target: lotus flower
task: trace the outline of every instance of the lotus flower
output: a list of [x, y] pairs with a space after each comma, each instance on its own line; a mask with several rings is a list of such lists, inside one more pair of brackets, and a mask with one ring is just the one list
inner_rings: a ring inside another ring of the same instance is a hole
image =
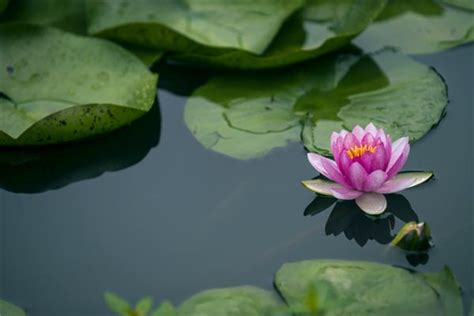
[[308, 153], [308, 160], [315, 169], [329, 180], [319, 179], [303, 181], [303, 185], [309, 189], [319, 194], [332, 196], [342, 200], [355, 200], [356, 204], [365, 212], [372, 215], [379, 215], [386, 209], [387, 203], [384, 194], [393, 193], [421, 184], [431, 178], [433, 174], [429, 172], [414, 172], [398, 173], [404, 165], [409, 155], [410, 147], [408, 137], [403, 137], [392, 143], [390, 136], [386, 134], [383, 129], [378, 129], [371, 123], [364, 129], [357, 125], [351, 132], [344, 130], [338, 133], [334, 132], [331, 136], [331, 151], [335, 160], [313, 153]]

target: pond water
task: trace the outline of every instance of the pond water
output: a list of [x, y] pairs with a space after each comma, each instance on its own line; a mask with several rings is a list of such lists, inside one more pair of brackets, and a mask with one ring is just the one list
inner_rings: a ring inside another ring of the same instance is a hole
[[[161, 65], [158, 101], [153, 111], [130, 127], [127, 133], [120, 132], [73, 147], [67, 146], [49, 149], [45, 162], [27, 164], [23, 167], [0, 167], [0, 297], [24, 308], [33, 316], [109, 315], [101, 297], [107, 289], [133, 300], [146, 295], [178, 303], [202, 289], [250, 284], [271, 289], [274, 272], [285, 262], [314, 258], [325, 258], [374, 261], [425, 271], [439, 271], [445, 264], [451, 268], [462, 286], [466, 306], [473, 295], [472, 122], [474, 57], [474, 45], [435, 54], [415, 57], [418, 61], [435, 67], [448, 83], [450, 103], [446, 115], [438, 127], [414, 145], [405, 169], [433, 170], [437, 178], [433, 181], [402, 193], [410, 203], [420, 221], [426, 221], [431, 227], [436, 245], [427, 258], [406, 258], [405, 254], [380, 243], [390, 226], [369, 227], [361, 219], [345, 224], [332, 215], [328, 226], [331, 209], [314, 216], [303, 216], [304, 211], [315, 195], [302, 187], [299, 181], [316, 176], [315, 170], [307, 163], [303, 146], [299, 142], [274, 151], [262, 158], [242, 161], [206, 149], [196, 141], [183, 122], [183, 109], [188, 95], [207, 78], [206, 70], [189, 70]], [[395, 218], [394, 235], [407, 217]]]

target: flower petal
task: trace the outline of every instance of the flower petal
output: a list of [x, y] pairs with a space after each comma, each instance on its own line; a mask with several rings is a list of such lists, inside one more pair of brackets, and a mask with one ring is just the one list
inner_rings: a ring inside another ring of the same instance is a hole
[[320, 155], [313, 153], [308, 153], [307, 156], [309, 161], [314, 168], [320, 173], [326, 177], [336, 182], [349, 186], [349, 185], [340, 171], [335, 161], [329, 159]]
[[407, 145], [403, 147], [403, 150], [401, 154], [397, 160], [392, 166], [387, 168], [387, 173], [388, 179], [392, 178], [393, 176], [397, 174], [406, 162], [407, 159], [409, 154], [410, 148], [409, 144], [407, 142]]
[[349, 178], [353, 188], [358, 189], [356, 190], [362, 191], [363, 189], [364, 182], [365, 182], [368, 175], [368, 174], [362, 165], [358, 162], [353, 162], [349, 168]]
[[384, 183], [380, 188], [375, 191], [381, 193], [392, 193], [400, 191], [420, 184], [430, 179], [434, 174], [430, 172], [403, 172], [405, 173], [400, 173], [396, 175], [392, 178]]
[[351, 133], [347, 133], [344, 138], [344, 146], [347, 150], [348, 149], [355, 146], [359, 146], [360, 144], [358, 139]]
[[364, 191], [367, 192], [373, 192], [375, 191], [383, 185], [387, 177], [386, 173], [382, 170], [376, 170], [369, 174], [364, 184]]
[[335, 187], [331, 189], [331, 191], [332, 195], [337, 198], [343, 200], [353, 200], [359, 197], [364, 193], [356, 190], [343, 187], [337, 188]]
[[406, 149], [407, 145], [409, 148], [409, 141], [408, 137], [402, 137], [394, 142], [391, 147], [392, 147], [389, 164], [388, 163], [387, 170], [388, 170], [392, 168], [394, 164], [398, 161], [401, 155], [406, 151]]
[[336, 188], [337, 189], [342, 188], [344, 187], [339, 184], [334, 182], [321, 179], [316, 179], [312, 180], [308, 180], [302, 181], [302, 184], [307, 188], [312, 191], [322, 195], [333, 196], [332, 189]]
[[382, 194], [374, 193], [365, 193], [356, 199], [356, 204], [366, 213], [372, 215], [378, 215], [384, 212], [386, 208], [387, 204], [386, 197]]
[[366, 127], [365, 129], [365, 133], [369, 133], [373, 136], [375, 137], [377, 134], [377, 130], [373, 123], [369, 123]]
[[365, 134], [365, 132], [363, 128], [361, 126], [357, 125], [353, 128], [352, 132], [355, 137], [361, 142]]
[[381, 147], [378, 147], [373, 155], [372, 163], [371, 167], [373, 171], [378, 169], [382, 170], [386, 170], [387, 164], [388, 166], [388, 161], [385, 149], [384, 150], [383, 145], [379, 146]]

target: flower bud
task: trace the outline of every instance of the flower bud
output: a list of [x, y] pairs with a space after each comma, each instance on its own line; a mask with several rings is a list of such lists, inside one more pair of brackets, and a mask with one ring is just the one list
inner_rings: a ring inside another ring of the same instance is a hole
[[428, 224], [424, 223], [409, 222], [404, 225], [397, 234], [391, 243], [392, 246], [396, 246], [404, 250], [411, 251], [420, 251], [420, 252], [429, 250], [432, 246], [431, 232]]

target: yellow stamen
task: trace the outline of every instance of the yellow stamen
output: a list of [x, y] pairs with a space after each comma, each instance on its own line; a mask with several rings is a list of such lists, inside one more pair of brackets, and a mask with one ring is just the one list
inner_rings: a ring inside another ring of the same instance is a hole
[[351, 160], [355, 158], [360, 157], [366, 153], [368, 152], [373, 153], [375, 153], [377, 149], [377, 146], [373, 146], [365, 144], [366, 145], [354, 146], [352, 147], [346, 151], [347, 154]]

